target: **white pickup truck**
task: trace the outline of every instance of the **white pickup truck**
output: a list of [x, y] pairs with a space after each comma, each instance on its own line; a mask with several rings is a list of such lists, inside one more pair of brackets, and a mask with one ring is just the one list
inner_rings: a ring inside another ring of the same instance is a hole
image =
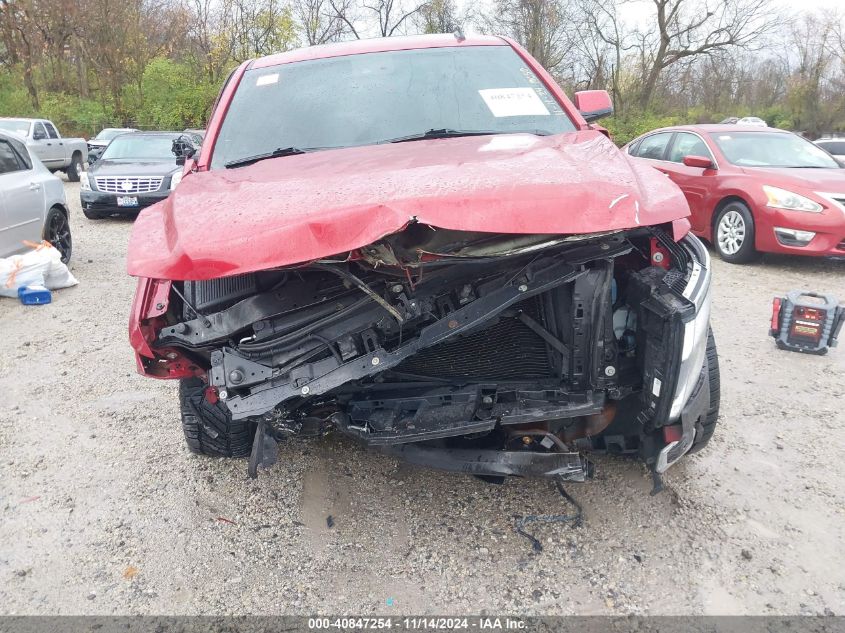
[[88, 150], [87, 143], [84, 138], [63, 138], [51, 121], [43, 119], [11, 118], [0, 118], [0, 130], [14, 133], [23, 138], [31, 154], [35, 155], [51, 172], [64, 171], [67, 175], [69, 181], [78, 182], [85, 163]]

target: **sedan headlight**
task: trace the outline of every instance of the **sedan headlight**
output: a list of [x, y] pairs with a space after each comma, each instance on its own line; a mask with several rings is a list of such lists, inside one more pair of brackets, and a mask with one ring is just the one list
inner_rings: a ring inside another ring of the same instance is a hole
[[182, 175], [183, 175], [181, 170], [175, 172], [171, 175], [170, 188], [171, 191], [175, 189], [182, 179]]
[[763, 185], [763, 189], [768, 199], [767, 206], [773, 208], [819, 213], [823, 210], [823, 206], [806, 197], [784, 189], [767, 185]]
[[88, 191], [92, 190], [89, 179], [89, 176], [87, 172], [82, 172], [80, 175], [81, 190]]

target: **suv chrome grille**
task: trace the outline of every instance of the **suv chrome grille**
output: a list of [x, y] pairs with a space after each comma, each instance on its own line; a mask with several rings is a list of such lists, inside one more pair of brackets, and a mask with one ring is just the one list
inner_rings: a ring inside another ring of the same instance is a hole
[[120, 194], [129, 194], [151, 192], [160, 190], [163, 178], [139, 177], [127, 176], [129, 177], [96, 177], [95, 180], [98, 191]]

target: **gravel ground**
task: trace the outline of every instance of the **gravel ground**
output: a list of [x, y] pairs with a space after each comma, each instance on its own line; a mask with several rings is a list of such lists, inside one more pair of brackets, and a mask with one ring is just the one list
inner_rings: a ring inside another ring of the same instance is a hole
[[845, 348], [818, 358], [777, 351], [767, 333], [772, 295], [803, 287], [845, 296], [845, 262], [768, 257], [755, 266], [735, 267], [716, 261], [713, 326], [721, 355], [723, 407], [720, 425], [709, 447], [667, 472], [668, 491], [651, 498], [649, 476], [639, 462], [598, 458], [596, 480], [567, 488], [585, 509], [584, 526], [540, 525], [534, 530], [546, 549], [538, 554], [513, 529], [513, 515], [565, 510], [563, 501], [548, 481], [512, 480], [501, 486], [404, 465], [338, 437], [281, 445], [279, 465], [249, 481], [244, 460], [212, 460], [189, 454], [181, 437], [174, 383], [138, 377], [125, 331], [134, 283], [125, 273], [125, 250], [132, 223], [125, 220], [88, 221], [80, 213], [77, 185], [67, 183], [75, 245], [72, 269], [81, 285], [55, 293], [52, 305], [31, 308], [0, 298], [0, 389], [7, 404], [0, 414], [0, 614], [247, 614], [373, 613], [656, 614], [845, 614], [845, 430], [843, 409]]

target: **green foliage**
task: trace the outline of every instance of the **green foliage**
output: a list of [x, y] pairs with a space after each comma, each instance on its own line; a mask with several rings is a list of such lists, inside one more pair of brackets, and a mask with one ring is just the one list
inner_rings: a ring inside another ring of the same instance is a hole
[[57, 125], [64, 136], [73, 136], [82, 135], [87, 137], [95, 134], [103, 127], [111, 125], [115, 118], [112, 108], [97, 101], [63, 93], [49, 93], [43, 92], [41, 96], [41, 108], [38, 116], [52, 120]]
[[89, 136], [95, 134], [103, 127], [111, 125], [114, 120], [114, 112], [110, 107], [92, 99], [84, 99], [79, 96], [56, 92], [40, 91], [40, 110], [34, 107], [24, 86], [22, 74], [13, 68], [9, 73], [0, 73], [0, 116], [8, 116], [46, 118], [51, 120], [59, 127], [62, 134], [66, 136]]
[[660, 115], [649, 112], [638, 113], [630, 112], [621, 117], [614, 116], [603, 120], [599, 123], [608, 129], [612, 138], [617, 145], [622, 146], [640, 135], [657, 128], [693, 122], [684, 117], [673, 115]]
[[35, 112], [24, 85], [22, 75], [18, 70], [13, 68], [7, 73], [0, 73], [0, 116], [35, 116]]
[[189, 67], [166, 58], [159, 57], [152, 60], [145, 68], [140, 90], [127, 88], [127, 103], [133, 103], [134, 123], [140, 127], [146, 128], [179, 130], [188, 127], [204, 127], [219, 86], [198, 78]]
[[692, 124], [719, 123], [728, 117], [757, 116], [765, 120], [770, 126], [789, 130], [794, 129], [794, 121], [789, 111], [784, 106], [774, 106], [767, 108], [752, 110], [747, 108], [739, 107], [727, 112], [711, 112], [702, 107], [691, 108], [684, 113], [666, 114], [660, 114], [652, 112], [629, 112], [622, 116], [615, 116], [603, 120], [599, 123], [608, 129], [614, 142], [620, 146], [647, 132], [659, 128], [677, 125]]
[[39, 90], [40, 109], [35, 109], [24, 86], [22, 74], [15, 69], [0, 74], [0, 116], [39, 117], [54, 121], [64, 136], [92, 136], [104, 127], [130, 125], [145, 129], [164, 129], [179, 130], [189, 127], [204, 127], [219, 87], [218, 83], [197, 77], [190, 66], [165, 58], [155, 58], [146, 66], [140, 86], [128, 86], [124, 88], [125, 108], [132, 114], [131, 118], [121, 117], [111, 104], [64, 93]]

